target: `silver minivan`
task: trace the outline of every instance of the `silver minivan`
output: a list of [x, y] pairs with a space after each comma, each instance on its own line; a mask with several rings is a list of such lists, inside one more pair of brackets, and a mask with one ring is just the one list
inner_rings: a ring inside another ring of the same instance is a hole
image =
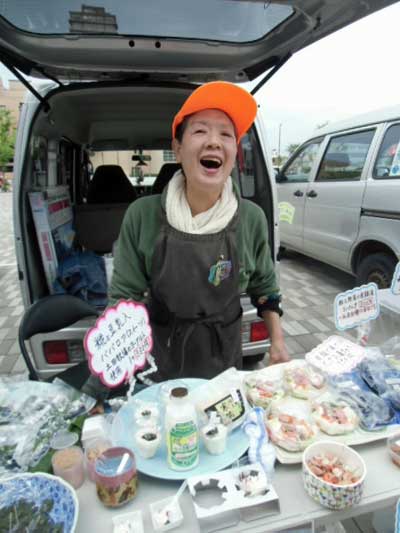
[[[92, 180], [92, 155], [104, 151], [128, 151], [141, 154], [143, 150], [170, 150], [170, 127], [174, 115], [196, 84], [217, 79], [242, 82], [258, 79], [253, 93], [298, 50], [351, 22], [390, 4], [394, 0], [348, 1], [306, 0], [268, 3], [251, 0], [205, 0], [188, 4], [187, 0], [120, 2], [101, 0], [101, 6], [88, 6], [76, 1], [41, 2], [29, 3], [23, 0], [6, 0], [0, 4], [0, 58], [31, 91], [21, 109], [14, 163], [14, 226], [19, 278], [25, 307], [53, 292], [44, 268], [29, 194], [36, 191], [46, 196], [59, 187], [66, 191], [72, 207], [76, 249], [101, 252], [108, 260], [128, 201], [111, 202], [111, 192], [115, 192], [114, 174], [105, 180], [103, 199], [109, 197], [110, 203], [91, 203], [89, 193]], [[277, 205], [274, 175], [263, 125], [261, 102], [257, 122], [240, 144], [234, 175], [243, 196], [256, 202], [266, 212], [271, 250], [274, 260], [279, 246], [277, 232]], [[84, 359], [82, 340], [88, 321], [54, 334], [38, 335], [30, 342], [34, 366], [42, 379]], [[268, 345], [266, 333], [249, 302], [243, 299], [244, 312], [243, 327], [244, 354], [261, 360]], [[41, 84], [33, 83], [28, 76], [48, 79]]]
[[295, 250], [355, 275], [357, 285], [375, 281], [380, 289], [390, 286], [395, 267], [400, 257], [400, 105], [365, 114], [327, 126], [319, 130], [296, 151], [277, 176], [280, 217], [280, 229], [281, 245]]

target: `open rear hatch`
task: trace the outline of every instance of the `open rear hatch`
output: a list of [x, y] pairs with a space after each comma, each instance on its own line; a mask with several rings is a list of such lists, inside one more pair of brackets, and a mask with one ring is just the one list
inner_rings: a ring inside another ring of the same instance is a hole
[[205, 0], [189, 3], [185, 0], [139, 0], [128, 2], [109, 0], [99, 0], [96, 7], [82, 5], [81, 0], [44, 0], [40, 2], [27, 2], [23, 0], [3, 0], [0, 4], [0, 60], [28, 75], [67, 81], [141, 79], [150, 81], [153, 77], [166, 80], [202, 82], [215, 79], [223, 79], [237, 82], [251, 80], [283, 62], [295, 52], [331, 33], [371, 13], [392, 4], [394, 0], [289, 0], [266, 1], [250, 0]]

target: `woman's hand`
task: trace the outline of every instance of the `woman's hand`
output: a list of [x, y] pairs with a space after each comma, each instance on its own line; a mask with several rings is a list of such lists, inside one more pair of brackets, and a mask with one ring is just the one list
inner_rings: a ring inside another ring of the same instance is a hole
[[290, 359], [285, 343], [279, 315], [273, 311], [267, 310], [263, 312], [263, 318], [270, 335], [271, 345], [269, 351], [269, 365], [283, 363], [289, 361]]
[[287, 362], [291, 359], [289, 355], [284, 340], [272, 342], [269, 351], [269, 365], [277, 364]]

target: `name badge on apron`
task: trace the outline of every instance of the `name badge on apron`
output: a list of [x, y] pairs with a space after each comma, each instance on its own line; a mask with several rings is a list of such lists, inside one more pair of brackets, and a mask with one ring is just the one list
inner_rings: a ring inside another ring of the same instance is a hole
[[232, 268], [232, 262], [229, 260], [223, 260], [223, 255], [217, 262], [217, 263], [211, 266], [209, 272], [208, 281], [215, 286], [219, 286], [222, 281], [228, 278], [231, 272]]

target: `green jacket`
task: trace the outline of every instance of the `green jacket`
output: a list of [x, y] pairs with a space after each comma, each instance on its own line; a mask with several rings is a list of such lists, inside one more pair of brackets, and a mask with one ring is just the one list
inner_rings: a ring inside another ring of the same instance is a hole
[[[132, 203], [128, 209], [123, 221], [114, 260], [114, 267], [111, 285], [109, 291], [109, 304], [111, 305], [122, 299], [132, 299], [136, 301], [146, 301], [146, 295], [151, 283], [151, 273], [152, 259], [155, 245], [160, 228], [162, 210], [165, 210], [166, 188], [162, 195], [154, 195], [141, 198]], [[279, 289], [268, 242], [268, 226], [263, 210], [251, 201], [239, 198], [240, 218], [237, 233], [237, 248], [240, 264], [240, 282], [238, 288], [240, 294], [247, 293], [251, 298], [253, 304], [257, 307], [269, 298], [276, 299], [279, 293]]]

